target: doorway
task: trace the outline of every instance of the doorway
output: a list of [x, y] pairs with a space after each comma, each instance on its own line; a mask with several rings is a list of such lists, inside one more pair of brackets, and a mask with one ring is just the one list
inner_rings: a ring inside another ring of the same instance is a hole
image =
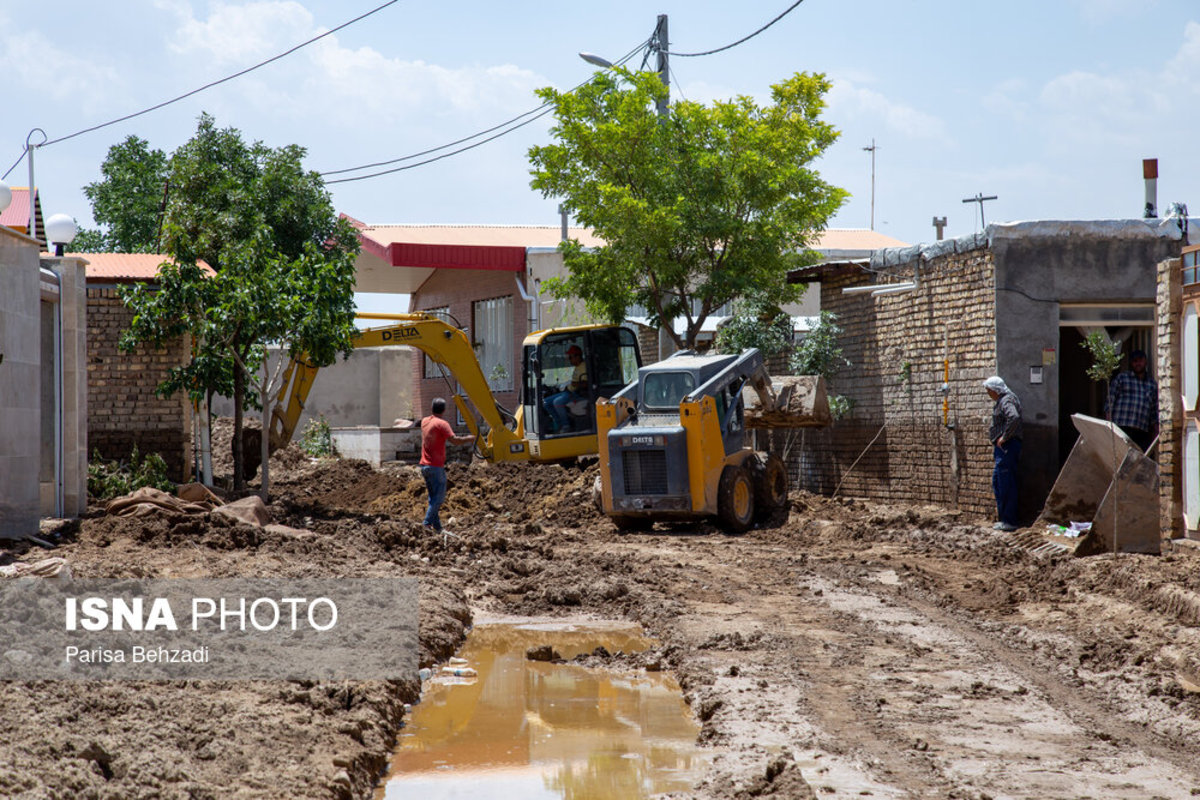
[[1094, 360], [1084, 345], [1087, 336], [1094, 331], [1101, 331], [1118, 345], [1120, 357], [1117, 372], [1128, 369], [1129, 352], [1142, 350], [1149, 354], [1150, 372], [1154, 376], [1156, 361], [1154, 357], [1156, 339], [1155, 308], [1153, 304], [1114, 306], [1060, 306], [1058, 434], [1058, 462], [1061, 469], [1079, 436], [1070, 417], [1077, 413], [1103, 419], [1108, 385], [1108, 381], [1098, 382], [1088, 376], [1087, 372]]

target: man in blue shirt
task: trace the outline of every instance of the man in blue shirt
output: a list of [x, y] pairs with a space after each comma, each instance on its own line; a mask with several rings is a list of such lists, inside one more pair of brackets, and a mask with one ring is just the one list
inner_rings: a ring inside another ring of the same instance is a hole
[[1106, 418], [1118, 426], [1145, 452], [1157, 437], [1159, 429], [1158, 412], [1158, 388], [1155, 380], [1148, 374], [1146, 352], [1139, 350], [1130, 352], [1129, 370], [1118, 374], [1110, 384], [1105, 412]]

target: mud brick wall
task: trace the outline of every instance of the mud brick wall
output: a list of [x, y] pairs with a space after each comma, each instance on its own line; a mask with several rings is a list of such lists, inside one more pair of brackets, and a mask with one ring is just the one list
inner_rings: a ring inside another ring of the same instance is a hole
[[135, 444], [142, 454], [157, 453], [164, 458], [171, 480], [182, 481], [190, 476], [190, 414], [185, 400], [178, 395], [165, 399], [157, 397], [155, 390], [170, 368], [183, 362], [188, 354], [182, 340], [164, 349], [138, 348], [134, 353], [123, 353], [118, 348], [119, 338], [130, 322], [132, 315], [119, 298], [116, 289], [89, 287], [87, 291], [88, 429], [89, 456], [97, 450], [104, 459], [127, 459]]
[[1160, 429], [1157, 453], [1151, 453], [1160, 466], [1160, 526], [1164, 538], [1172, 539], [1186, 535], [1182, 517], [1182, 434], [1184, 419], [1182, 400], [1182, 383], [1181, 366], [1183, 362], [1181, 344], [1182, 288], [1182, 262], [1178, 259], [1168, 259], [1157, 264], [1157, 294], [1156, 303], [1157, 343], [1156, 362], [1152, 371], [1157, 377], [1159, 389]]
[[[992, 404], [980, 383], [996, 369], [995, 283], [991, 251], [981, 248], [920, 263], [920, 287], [912, 292], [890, 296], [842, 295], [844, 287], [885, 282], [886, 276], [854, 268], [822, 278], [820, 307], [837, 315], [844, 355], [849, 362], [830, 382], [830, 393], [848, 396], [854, 404], [850, 414], [827, 429], [815, 429], [793, 434], [788, 459], [793, 485], [812, 491], [892, 501], [932, 502], [983, 515], [994, 515], [991, 447], [986, 435]], [[946, 360], [949, 364], [948, 427], [943, 422], [943, 383]], [[908, 280], [912, 267], [896, 270], [896, 280]]]

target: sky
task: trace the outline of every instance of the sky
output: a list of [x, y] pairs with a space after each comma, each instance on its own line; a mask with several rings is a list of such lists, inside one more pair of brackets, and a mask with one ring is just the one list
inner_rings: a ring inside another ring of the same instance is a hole
[[[1200, 5], [1193, 0], [1011, 0], [1003, 5], [965, 0], [805, 0], [769, 28], [736, 47], [709, 56], [679, 56], [719, 48], [752, 33], [788, 8], [794, 0], [709, 1], [504, 2], [401, 0], [271, 64], [140, 116], [106, 125], [244, 70], [382, 5], [383, 0], [260, 0], [249, 2], [123, 0], [118, 3], [0, 0], [0, 173], [11, 187], [29, 184], [25, 142], [35, 143], [34, 172], [45, 214], [65, 213], [93, 225], [83, 186], [98, 179], [107, 149], [132, 134], [169, 153], [189, 139], [202, 112], [274, 148], [295, 143], [307, 149], [306, 167], [325, 173], [405, 156], [467, 137], [537, 108], [537, 87], [572, 88], [596, 70], [577, 56], [583, 50], [616, 61], [651, 36], [659, 13], [669, 17], [672, 99], [705, 102], [744, 94], [768, 103], [771, 85], [797, 72], [822, 72], [832, 81], [824, 116], [842, 135], [816, 164], [823, 178], [852, 195], [828, 227], [874, 229], [910, 244], [935, 240], [934, 217], [947, 217], [947, 237], [980, 231], [980, 205], [962, 201], [980, 194], [997, 196], [983, 205], [984, 221], [1135, 218], [1143, 215], [1142, 159], [1158, 158], [1158, 208], [1180, 201], [1200, 211]], [[367, 223], [558, 224], [557, 202], [529, 188], [528, 147], [549, 142], [550, 116], [463, 153], [381, 177], [328, 185], [338, 210]], [[328, 181], [363, 173], [326, 175]]]

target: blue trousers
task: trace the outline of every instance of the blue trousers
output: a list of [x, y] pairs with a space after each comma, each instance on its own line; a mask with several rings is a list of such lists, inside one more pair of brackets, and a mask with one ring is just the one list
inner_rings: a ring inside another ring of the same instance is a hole
[[561, 391], [545, 398], [544, 403], [545, 408], [550, 414], [556, 426], [555, 431], [565, 431], [569, 426], [569, 415], [567, 404], [581, 398], [576, 393], [569, 391]]
[[427, 488], [428, 498], [428, 508], [423, 523], [441, 532], [442, 527], [439, 517], [439, 511], [446, 497], [447, 481], [444, 467], [438, 467], [426, 465], [422, 465], [420, 469]]
[[1004, 448], [994, 445], [994, 467], [992, 481], [997, 507], [999, 521], [1012, 525], [1018, 525], [1018, 479], [1017, 468], [1022, 446], [1021, 439], [1005, 442]]

